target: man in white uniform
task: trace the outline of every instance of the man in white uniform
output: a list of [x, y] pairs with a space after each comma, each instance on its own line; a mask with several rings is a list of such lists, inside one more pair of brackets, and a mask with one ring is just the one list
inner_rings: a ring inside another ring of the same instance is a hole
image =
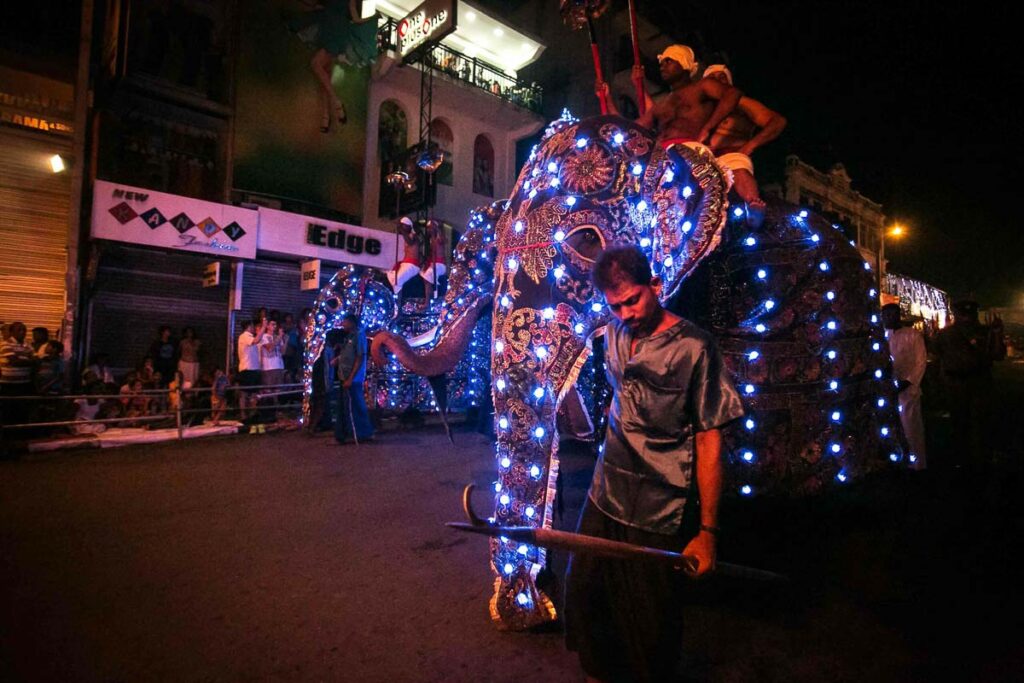
[[904, 431], [911, 448], [910, 461], [913, 469], [924, 469], [926, 465], [925, 435], [921, 401], [921, 384], [927, 365], [927, 354], [923, 335], [912, 327], [902, 325], [900, 318], [901, 312], [898, 304], [888, 304], [882, 307], [882, 318], [893, 362], [894, 378], [898, 383], [900, 415]]

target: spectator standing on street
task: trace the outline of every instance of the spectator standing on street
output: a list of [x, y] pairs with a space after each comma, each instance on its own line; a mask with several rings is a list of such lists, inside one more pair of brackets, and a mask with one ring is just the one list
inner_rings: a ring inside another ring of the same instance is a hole
[[897, 382], [900, 417], [903, 428], [911, 449], [910, 463], [913, 468], [920, 470], [926, 468], [926, 450], [924, 425], [921, 401], [921, 383], [927, 367], [927, 353], [923, 335], [917, 329], [901, 324], [901, 312], [898, 304], [887, 304], [880, 309], [893, 362], [894, 378]]
[[159, 386], [166, 386], [171, 379], [177, 367], [177, 355], [178, 347], [176, 342], [172, 339], [170, 326], [161, 325], [158, 330], [158, 336], [152, 343], [148, 355], [152, 357], [154, 370], [160, 374], [158, 381]]
[[185, 327], [182, 333], [182, 338], [179, 344], [179, 353], [178, 370], [183, 374], [184, 380], [190, 386], [194, 386], [198, 380], [200, 367], [199, 358], [199, 352], [202, 342], [196, 336], [194, 328], [190, 327]]
[[301, 344], [300, 339], [301, 333], [291, 313], [284, 314], [283, 329], [286, 343], [284, 351], [284, 362], [286, 381], [292, 383], [300, 382], [301, 356]]
[[344, 316], [343, 325], [345, 336], [337, 348], [337, 355], [332, 361], [335, 366], [339, 388], [339, 399], [335, 422], [335, 438], [340, 443], [346, 443], [355, 436], [360, 442], [373, 438], [374, 430], [369, 417], [364, 391], [367, 351], [367, 340], [360, 326], [360, 319], [354, 313]]
[[[260, 341], [260, 348], [262, 384], [270, 386], [283, 384], [284, 370], [283, 352], [285, 343], [285, 337], [277, 322], [271, 318], [268, 322]], [[272, 393], [280, 390], [273, 389]]]
[[45, 327], [34, 327], [31, 332], [32, 338], [31, 346], [34, 353], [41, 358], [45, 353], [45, 347], [49, 340], [49, 330]]
[[[0, 344], [0, 397], [19, 397], [33, 394], [34, 373], [37, 361], [31, 347], [25, 344], [27, 329], [23, 322], [12, 322], [8, 329], [8, 335]], [[23, 401], [3, 400], [0, 404], [0, 424], [22, 424], [28, 415], [29, 407]]]
[[992, 363], [1005, 357], [1002, 324], [991, 327], [981, 324], [978, 318], [978, 303], [972, 300], [961, 300], [953, 304], [954, 323], [938, 333], [935, 340], [935, 350], [939, 360], [951, 418], [951, 442], [954, 464], [965, 469], [965, 482], [972, 488], [981, 489], [987, 485], [992, 456], [990, 438], [990, 421], [993, 409], [993, 392]]
[[253, 416], [249, 408], [255, 405], [254, 387], [260, 384], [261, 375], [260, 352], [260, 340], [264, 332], [262, 324], [257, 326], [251, 321], [246, 320], [242, 324], [243, 332], [239, 337], [237, 345], [237, 353], [239, 368], [238, 384], [244, 387], [239, 396], [239, 404], [242, 419], [248, 419]]
[[54, 396], [64, 394], [63, 387], [65, 365], [62, 357], [63, 345], [55, 340], [49, 340], [40, 350], [40, 357], [37, 374], [37, 390], [40, 395], [50, 395]]

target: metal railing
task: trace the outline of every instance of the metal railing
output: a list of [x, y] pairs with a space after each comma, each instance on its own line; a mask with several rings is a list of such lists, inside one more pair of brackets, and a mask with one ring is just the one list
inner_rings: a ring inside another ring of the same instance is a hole
[[[226, 416], [234, 414], [234, 419], [243, 422], [250, 417], [271, 410], [278, 412], [295, 411], [296, 421], [302, 405], [303, 384], [298, 383], [247, 386], [241, 385], [228, 386], [225, 391], [225, 405], [216, 407], [212, 405], [196, 407], [203, 395], [210, 394], [212, 399], [213, 387], [152, 389], [128, 393], [99, 393], [68, 395], [44, 395], [0, 396], [0, 440], [4, 439], [10, 430], [21, 432], [32, 430], [45, 430], [56, 436], [58, 429], [68, 427], [71, 434], [86, 435], [100, 433], [89, 429], [93, 425], [130, 426], [157, 426], [161, 428], [177, 428], [177, 439], [182, 439], [187, 428], [204, 424], [193, 424], [193, 416], [222, 414], [225, 421], [233, 421]], [[116, 415], [99, 418], [49, 419], [44, 416], [60, 417], [79, 407], [79, 401], [95, 401], [91, 405], [105, 406]], [[10, 413], [8, 406], [21, 403], [21, 412], [27, 406], [34, 406], [35, 410], [25, 411], [45, 419], [31, 419], [15, 423], [6, 423]], [[146, 408], [140, 414], [124, 415], [126, 407], [139, 400], [144, 400]], [[253, 402], [245, 407], [237, 400], [231, 405], [226, 399], [232, 395], [237, 398], [243, 395], [250, 396]], [[281, 397], [296, 397], [294, 402], [262, 403], [266, 400]]]
[[[420, 68], [432, 68], [457, 80], [490, 93], [500, 98], [537, 113], [541, 113], [542, 99], [542, 88], [535, 83], [527, 83], [505, 73], [500, 69], [485, 62], [452, 49], [439, 43], [424, 55]], [[397, 50], [397, 22], [389, 17], [386, 22], [378, 30], [378, 47], [381, 52]]]

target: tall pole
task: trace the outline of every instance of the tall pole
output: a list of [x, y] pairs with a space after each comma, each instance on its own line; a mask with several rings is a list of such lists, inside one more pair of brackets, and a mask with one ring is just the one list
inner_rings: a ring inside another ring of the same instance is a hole
[[[587, 24], [594, 67], [597, 81], [604, 82], [599, 51], [593, 19], [588, 14], [587, 19]], [[602, 92], [599, 97], [600, 107], [602, 115], [606, 115], [609, 110], [606, 92]]]
[[[630, 27], [634, 61], [634, 66], [641, 65], [636, 9], [635, 4], [635, 0], [629, 0], [628, 5], [630, 23]], [[641, 78], [635, 82], [638, 112], [642, 116], [645, 114], [646, 102], [643, 79]]]
[[879, 243], [877, 269], [877, 284], [879, 303], [881, 303], [881, 297], [883, 290], [884, 277], [883, 272], [883, 267], [885, 255], [885, 229], [883, 226], [879, 231], [880, 238]]

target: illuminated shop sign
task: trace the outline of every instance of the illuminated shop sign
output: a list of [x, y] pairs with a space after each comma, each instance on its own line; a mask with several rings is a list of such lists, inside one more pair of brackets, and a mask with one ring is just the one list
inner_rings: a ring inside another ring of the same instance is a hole
[[426, 0], [398, 23], [397, 29], [399, 54], [404, 61], [412, 61], [418, 56], [419, 48], [437, 43], [456, 29], [457, 21], [456, 0]]

